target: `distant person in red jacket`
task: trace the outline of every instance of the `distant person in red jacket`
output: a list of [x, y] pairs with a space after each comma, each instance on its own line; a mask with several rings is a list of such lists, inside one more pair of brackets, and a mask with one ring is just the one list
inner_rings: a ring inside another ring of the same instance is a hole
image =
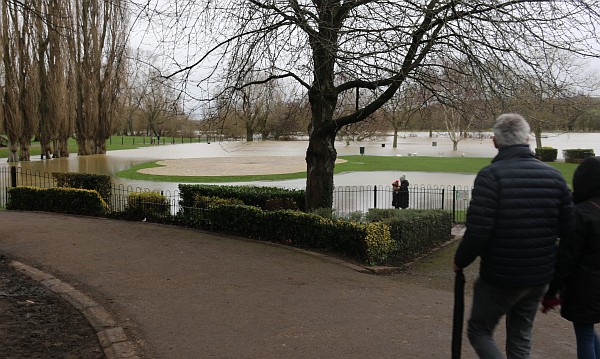
[[399, 198], [400, 192], [399, 181], [397, 180], [392, 183], [392, 205], [395, 209], [399, 209], [400, 207], [400, 196]]

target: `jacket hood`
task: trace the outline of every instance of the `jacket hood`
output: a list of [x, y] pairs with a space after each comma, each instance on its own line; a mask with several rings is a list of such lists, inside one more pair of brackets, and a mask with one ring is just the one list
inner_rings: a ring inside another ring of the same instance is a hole
[[600, 196], [600, 156], [588, 157], [577, 167], [573, 177], [573, 199], [576, 204], [596, 196]]

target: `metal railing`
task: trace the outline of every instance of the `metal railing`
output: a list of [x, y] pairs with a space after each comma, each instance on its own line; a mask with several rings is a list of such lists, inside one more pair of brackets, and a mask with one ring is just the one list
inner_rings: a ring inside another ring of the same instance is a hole
[[[449, 186], [413, 186], [409, 188], [409, 208], [416, 209], [444, 209], [452, 212], [454, 222], [464, 222], [466, 218], [466, 212], [470, 201], [472, 188], [448, 185]], [[393, 192], [391, 186], [370, 186], [348, 186], [334, 188], [333, 197], [333, 207], [337, 215], [341, 216], [355, 212], [361, 212], [365, 213], [372, 208], [393, 208], [391, 204]], [[43, 188], [49, 188], [56, 187], [56, 182], [51, 174], [37, 171], [25, 170], [15, 166], [0, 166], [0, 208], [6, 208], [8, 188], [19, 186], [33, 186]], [[127, 209], [129, 194], [135, 192], [147, 192], [151, 190], [145, 188], [120, 185], [111, 187], [111, 196], [109, 205], [112, 211], [118, 212]], [[171, 214], [176, 214], [179, 209], [180, 191], [158, 191], [165, 197], [169, 204]]]
[[[451, 211], [455, 222], [464, 222], [466, 218], [466, 211], [468, 207], [471, 196], [472, 187], [452, 186], [417, 186], [409, 187], [409, 204], [408, 208], [419, 209], [442, 209]], [[334, 188], [333, 197], [333, 207], [338, 214], [342, 215], [354, 212], [366, 212], [372, 208], [379, 208], [381, 209], [392, 208], [392, 197], [393, 191], [390, 186], [347, 186]]]

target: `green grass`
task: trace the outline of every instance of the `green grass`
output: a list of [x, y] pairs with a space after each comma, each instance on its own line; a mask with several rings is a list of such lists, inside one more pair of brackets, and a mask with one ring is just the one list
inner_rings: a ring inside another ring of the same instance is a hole
[[[106, 143], [107, 151], [122, 150], [132, 149], [150, 146], [150, 138], [146, 136], [112, 136]], [[198, 142], [198, 138], [183, 138], [163, 137], [161, 140], [161, 144], [170, 144], [174, 140], [176, 144], [185, 143], [194, 143]], [[31, 143], [30, 150], [30, 157], [40, 156], [41, 151], [39, 142], [36, 141]], [[77, 141], [73, 138], [69, 138], [68, 142], [69, 152], [76, 154], [78, 150]], [[1, 147], [0, 150], [0, 158], [7, 158], [9, 150], [5, 147]], [[206, 138], [200, 141], [202, 142], [206, 142]]]
[[343, 156], [339, 157], [349, 162], [336, 165], [335, 173], [349, 172], [390, 171], [440, 172], [459, 173], [476, 173], [482, 168], [491, 163], [491, 158], [473, 158], [451, 157], [424, 157], [426, 156], [404, 157], [372, 156], [357, 156]]
[[[346, 162], [335, 165], [335, 174], [351, 172], [392, 171], [421, 172], [440, 172], [474, 174], [490, 163], [491, 158], [466, 158], [458, 157], [454, 158], [438, 157], [397, 157], [375, 156], [341, 156]], [[134, 166], [124, 171], [117, 173], [119, 177], [131, 179], [169, 182], [210, 183], [242, 182], [259, 181], [271, 181], [306, 178], [306, 172], [289, 173], [289, 174], [233, 176], [168, 176], [144, 174], [136, 172], [144, 168], [161, 167], [155, 162]], [[548, 163], [558, 169], [570, 184], [574, 172], [577, 165], [569, 163], [558, 163]]]

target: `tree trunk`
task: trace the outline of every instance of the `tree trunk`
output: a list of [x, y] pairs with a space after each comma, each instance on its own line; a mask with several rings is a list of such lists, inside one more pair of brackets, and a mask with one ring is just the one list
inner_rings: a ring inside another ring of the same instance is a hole
[[52, 140], [52, 145], [53, 149], [52, 158], [58, 158], [62, 157], [61, 152], [60, 141], [56, 139]]
[[56, 158], [69, 157], [68, 144], [68, 140], [58, 139], [53, 142], [54, 144], [54, 153], [53, 158]]
[[44, 137], [45, 138], [40, 139], [40, 143], [41, 153], [42, 159], [50, 159], [51, 157], [52, 151], [50, 143], [50, 140]]
[[26, 161], [24, 162], [30, 161], [29, 143], [25, 142], [21, 142], [20, 147], [20, 153], [19, 160], [22, 161]]
[[306, 153], [307, 171], [306, 198], [306, 209], [332, 208], [334, 183], [333, 179], [335, 162], [337, 157], [337, 153], [334, 146], [335, 136], [335, 131], [328, 132], [321, 131], [312, 133], [309, 139], [309, 145]]
[[338, 43], [339, 28], [331, 25], [336, 23], [334, 19], [336, 11], [333, 10], [339, 5], [339, 1], [326, 1], [319, 10], [320, 21], [319, 28], [319, 36], [310, 38], [314, 68], [313, 82], [308, 94], [311, 111], [311, 121], [309, 129], [309, 145], [306, 153], [307, 171], [306, 200], [306, 209], [311, 210], [323, 208], [331, 209], [333, 205], [334, 168], [337, 155], [334, 144], [336, 135], [340, 128], [339, 124], [334, 120], [334, 116], [339, 94], [335, 84], [336, 47]]
[[309, 145], [306, 153], [307, 171], [306, 200], [306, 210], [312, 210], [322, 208], [332, 208], [333, 202], [333, 179], [335, 162], [337, 157], [337, 152], [335, 148], [335, 138], [339, 128], [333, 118], [337, 101], [333, 81], [322, 81], [318, 87], [313, 87], [309, 92], [309, 98], [312, 116], [309, 131]]
[[453, 142], [453, 151], [457, 151], [458, 149], [458, 145], [459, 141], [455, 140], [451, 141]]
[[253, 142], [254, 131], [253, 130], [251, 125], [247, 124], [246, 127], [246, 141], [249, 142]]
[[541, 140], [542, 131], [540, 126], [534, 126], [534, 132], [536, 144], [536, 148], [542, 148], [542, 138]]
[[396, 129], [394, 129], [393, 142], [393, 148], [397, 148], [398, 142], [398, 130]]
[[6, 162], [18, 162], [18, 158], [17, 153], [18, 148], [17, 144], [9, 139], [8, 149], [9, 149], [8, 157], [8, 161]]

